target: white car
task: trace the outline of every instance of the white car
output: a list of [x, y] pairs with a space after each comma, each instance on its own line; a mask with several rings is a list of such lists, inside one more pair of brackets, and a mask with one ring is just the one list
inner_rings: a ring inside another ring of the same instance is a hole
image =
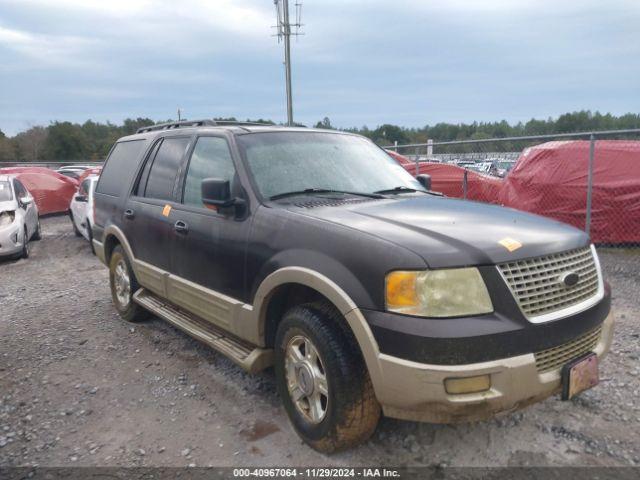
[[99, 178], [99, 175], [90, 175], [82, 181], [78, 188], [78, 190], [71, 200], [69, 211], [73, 226], [74, 231], [77, 236], [82, 236], [89, 241], [93, 253], [92, 237], [94, 191]]
[[39, 240], [41, 236], [38, 210], [32, 196], [20, 181], [12, 176], [0, 175], [0, 257], [13, 256], [28, 258], [29, 254], [29, 240]]
[[82, 174], [86, 170], [93, 167], [89, 165], [71, 165], [69, 166], [63, 166], [57, 169], [56, 172], [62, 175], [72, 178], [78, 179]]

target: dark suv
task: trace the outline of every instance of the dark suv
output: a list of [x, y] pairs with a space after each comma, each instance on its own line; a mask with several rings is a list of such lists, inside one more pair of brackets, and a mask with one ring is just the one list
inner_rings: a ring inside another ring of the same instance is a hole
[[113, 304], [124, 319], [135, 322], [151, 311], [254, 372], [274, 366], [279, 393], [296, 432], [312, 447], [325, 453], [355, 445], [371, 436], [381, 414], [398, 418], [441, 423], [478, 420], [522, 407], [560, 392], [565, 400], [598, 382], [598, 361], [608, 350], [612, 336], [609, 287], [603, 280], [597, 254], [585, 233], [564, 224], [501, 207], [446, 198], [429, 190], [428, 178], [415, 179], [382, 150], [364, 137], [332, 131], [197, 121], [153, 126], [118, 141], [110, 152], [95, 193], [94, 247], [109, 269]]

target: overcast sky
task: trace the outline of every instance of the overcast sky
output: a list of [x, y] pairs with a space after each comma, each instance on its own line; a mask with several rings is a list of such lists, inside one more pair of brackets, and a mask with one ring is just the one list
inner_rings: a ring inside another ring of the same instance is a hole
[[[392, 123], [419, 127], [440, 121], [461, 122], [544, 118], [583, 108], [615, 113], [640, 112], [640, 1], [636, 0], [365, 0], [303, 0], [304, 36], [293, 42], [294, 119], [308, 125], [328, 116], [339, 127]], [[273, 0], [0, 0], [0, 129], [11, 135], [28, 127], [57, 120], [118, 122], [127, 117], [173, 118], [179, 105], [187, 118], [210, 118], [215, 116], [260, 117], [281, 121], [286, 118], [282, 48], [272, 36], [275, 17]]]

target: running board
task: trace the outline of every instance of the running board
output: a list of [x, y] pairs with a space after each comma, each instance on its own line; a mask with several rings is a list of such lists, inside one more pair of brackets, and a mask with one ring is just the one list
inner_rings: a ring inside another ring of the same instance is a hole
[[229, 358], [249, 373], [255, 373], [273, 365], [273, 350], [253, 346], [248, 343], [230, 336], [228, 333], [210, 323], [183, 310], [164, 300], [141, 287], [132, 297], [136, 303], [175, 326], [196, 339], [201, 341]]

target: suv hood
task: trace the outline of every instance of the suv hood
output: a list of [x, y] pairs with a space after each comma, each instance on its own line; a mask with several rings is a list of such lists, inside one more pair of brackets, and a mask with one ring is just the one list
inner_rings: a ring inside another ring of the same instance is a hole
[[[308, 202], [306, 208], [291, 208], [298, 213], [339, 224], [371, 234], [409, 249], [422, 257], [431, 268], [438, 268], [471, 265], [488, 265], [564, 251], [589, 245], [589, 237], [582, 231], [562, 223], [512, 209], [481, 203], [428, 195], [415, 196], [400, 196], [387, 200], [373, 200], [335, 206], [313, 206], [313, 202]], [[511, 239], [522, 244], [511, 251], [499, 242]]]

